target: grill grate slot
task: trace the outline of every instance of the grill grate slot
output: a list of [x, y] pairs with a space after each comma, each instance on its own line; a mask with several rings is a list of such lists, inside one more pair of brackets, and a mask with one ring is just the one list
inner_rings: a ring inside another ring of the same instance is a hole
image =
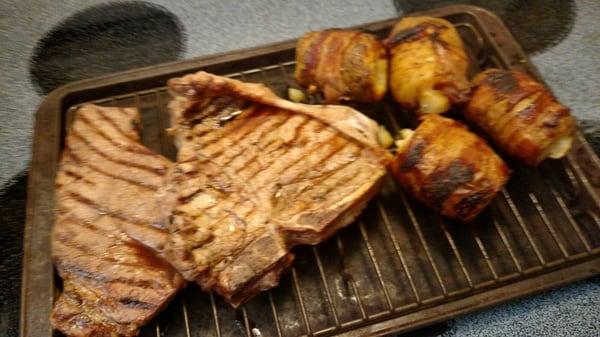
[[[454, 299], [465, 298], [482, 289], [490, 289], [556, 268], [600, 256], [600, 221], [598, 211], [597, 181], [590, 181], [573, 153], [565, 160], [547, 163], [534, 170], [516, 167], [514, 175], [519, 182], [507, 185], [480, 218], [472, 225], [457, 225], [436, 216], [423, 216], [428, 210], [404, 194], [389, 176], [381, 192], [369, 205], [358, 221], [319, 246], [293, 249], [298, 258], [291, 271], [283, 276], [279, 287], [260, 295], [236, 311], [213, 293], [202, 293], [197, 285], [188, 287], [150, 327], [142, 330], [141, 336], [279, 336], [328, 336], [415, 312]], [[165, 86], [93, 101], [97, 104], [139, 107], [143, 117], [142, 141], [152, 149], [174, 160], [176, 152], [172, 138], [165, 130], [169, 125], [167, 107], [169, 96]], [[245, 81], [264, 82], [280, 96], [287, 97], [287, 88], [295, 85], [293, 78], [294, 60], [260, 68], [243, 70], [227, 75]], [[475, 67], [507, 67], [505, 58], [495, 54], [474, 22], [456, 22], [457, 28], [463, 37]], [[394, 133], [408, 124], [406, 114], [395, 112], [393, 106], [384, 102], [367, 113]], [[69, 108], [66, 114], [67, 128], [78, 105]], [[581, 199], [585, 199], [585, 206], [574, 207]], [[310, 97], [311, 102], [318, 101], [319, 97]]]

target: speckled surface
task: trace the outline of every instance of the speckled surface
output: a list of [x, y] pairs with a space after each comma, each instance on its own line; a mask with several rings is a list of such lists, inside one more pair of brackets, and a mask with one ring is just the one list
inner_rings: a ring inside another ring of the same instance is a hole
[[[410, 0], [272, 1], [266, 0], [246, 1], [193, 0], [116, 2], [89, 0], [44, 1], [40, 0], [5, 0], [0, 2], [0, 120], [0, 223], [4, 226], [0, 236], [0, 297], [0, 335], [11, 337], [18, 335], [18, 304], [20, 273], [20, 254], [25, 202], [26, 172], [30, 154], [31, 131], [34, 113], [44, 94], [68, 81], [150, 64], [228, 51], [297, 37], [307, 30], [348, 26], [394, 17], [400, 13], [456, 2], [445, 0]], [[519, 40], [527, 45], [533, 61], [558, 97], [571, 107], [586, 135], [595, 145], [596, 152], [600, 150], [600, 48], [599, 1], [532, 0], [484, 1], [471, 0], [462, 2], [482, 5], [494, 10], [504, 17]], [[411, 333], [405, 336], [600, 336], [600, 280], [596, 278], [500, 306]], [[115, 30], [106, 29], [106, 21], [120, 28]]]

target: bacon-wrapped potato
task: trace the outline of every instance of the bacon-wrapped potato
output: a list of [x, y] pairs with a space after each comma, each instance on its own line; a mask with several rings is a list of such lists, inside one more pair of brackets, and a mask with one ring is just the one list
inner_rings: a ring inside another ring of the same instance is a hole
[[387, 90], [388, 65], [387, 52], [382, 43], [373, 35], [359, 31], [332, 29], [315, 32], [310, 32], [304, 35], [298, 42], [296, 50], [296, 61], [295, 78], [300, 85], [307, 87], [313, 87], [323, 92], [326, 103], [337, 103], [343, 100], [349, 100], [359, 102], [375, 102], [380, 100], [385, 94]]
[[467, 101], [470, 89], [470, 85], [467, 78], [468, 74], [468, 59], [459, 35], [451, 23], [442, 19], [430, 17], [406, 17], [397, 23], [384, 43], [389, 49], [391, 55], [390, 66], [390, 90], [396, 101], [403, 107], [423, 113], [442, 113], [448, 110], [452, 104]]
[[522, 72], [497, 69], [489, 69], [477, 75], [474, 79], [475, 88], [472, 96], [465, 109], [465, 118], [476, 125], [489, 135], [493, 142], [507, 154], [527, 165], [533, 166], [537, 165], [546, 158], [562, 158], [570, 148], [576, 126], [568, 108], [560, 104], [544, 86]]
[[401, 131], [401, 139], [397, 141], [397, 154], [391, 165], [391, 171], [399, 183], [416, 198], [445, 216], [467, 222], [473, 219], [487, 206], [494, 196], [504, 185], [508, 179], [510, 171], [500, 157], [481, 138], [467, 130], [465, 124], [437, 115], [433, 114], [421, 116], [422, 123], [414, 131], [407, 129]]

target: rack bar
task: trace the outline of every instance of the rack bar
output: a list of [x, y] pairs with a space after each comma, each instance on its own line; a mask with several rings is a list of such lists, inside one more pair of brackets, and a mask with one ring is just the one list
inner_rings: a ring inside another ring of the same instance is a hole
[[445, 285], [442, 280], [438, 269], [432, 257], [431, 253], [420, 228], [420, 226], [415, 216], [404, 195], [404, 193], [399, 193], [403, 204], [408, 213], [414, 228], [417, 233], [420, 242], [422, 246], [425, 251], [427, 259], [432, 267], [434, 273], [444, 295], [445, 296], [449, 296]]
[[217, 336], [217, 337], [221, 337], [221, 332], [219, 320], [217, 306], [216, 308], [216, 303], [214, 298], [214, 294], [212, 291], [208, 294], [210, 294], [211, 306], [212, 304], [213, 317], [215, 321], [215, 329]]
[[559, 238], [554, 228], [547, 217], [544, 211], [537, 198], [533, 193], [529, 193], [529, 197], [533, 203], [541, 218], [543, 222], [553, 238], [562, 253], [563, 257], [568, 258], [569, 255], [560, 239]]
[[520, 274], [523, 272], [523, 269], [515, 255], [514, 251], [507, 238], [504, 232], [499, 224], [496, 219], [493, 219], [493, 223], [496, 230], [499, 235], [504, 246], [506, 247], [510, 257], [515, 266]]
[[303, 320], [307, 334], [311, 335], [312, 331], [312, 330], [309, 323], [305, 305], [304, 302], [303, 296], [302, 296], [300, 288], [296, 270], [294, 266], [291, 269], [294, 287], [300, 307]]
[[488, 268], [492, 274], [493, 278], [494, 281], [497, 282], [499, 278], [497, 273], [494, 268], [490, 258], [489, 257], [488, 253], [482, 241], [478, 235], [473, 231], [471, 227], [469, 227], [469, 229], [485, 261]]
[[442, 230], [447, 240], [450, 245], [453, 252], [466, 279], [469, 286], [469, 288], [473, 288], [473, 283], [470, 275], [457, 248], [455, 243], [446, 226], [444, 221], [440, 219], [439, 223]]
[[575, 176], [572, 170], [567, 164], [566, 160], [561, 160], [561, 167], [562, 167], [570, 182], [573, 189], [573, 192], [579, 191], [581, 189], [580, 185]]
[[379, 199], [377, 199], [377, 204], [379, 212], [384, 222], [384, 226], [394, 247], [395, 252], [399, 259], [401, 263], [404, 272], [408, 279], [410, 287], [417, 303], [420, 303], [421, 301], [420, 297], [417, 291], [411, 274], [408, 269], [405, 259], [397, 241], [395, 236], [392, 231], [388, 216], [384, 208]]
[[421, 304], [423, 305], [427, 305], [433, 303], [443, 300], [448, 297], [444, 295], [439, 295], [437, 296], [431, 297], [423, 300]]
[[[166, 105], [164, 105], [162, 101], [161, 96], [163, 92], [160, 90], [156, 90], [155, 94], [156, 96], [156, 104], [158, 108], [158, 118], [161, 130], [167, 129], [170, 125], [168, 115], [168, 111], [165, 110]], [[160, 146], [162, 154], [167, 154], [168, 150], [168, 142], [166, 132], [159, 132]]]
[[594, 189], [591, 185], [591, 184], [587, 178], [584, 171], [583, 171], [578, 163], [573, 159], [571, 155], [567, 155], [567, 159], [572, 167], [577, 172], [580, 179], [591, 198], [593, 199], [596, 204], [600, 204], [600, 198], [596, 193]]
[[586, 212], [590, 215], [595, 222], [598, 228], [599, 230], [600, 228], [600, 220], [596, 214], [595, 212], [590, 211]]
[[359, 220], [358, 223], [359, 229], [367, 250], [370, 260], [375, 270], [376, 275], [379, 283], [382, 290], [390, 311], [393, 311], [394, 307], [391, 300], [386, 287], [379, 265], [377, 261], [371, 244], [364, 226], [363, 222]]
[[184, 320], [184, 324], [186, 335], [186, 337], [191, 337], [189, 322], [188, 312], [186, 300], [184, 296], [182, 296], [182, 308]]
[[241, 309], [244, 322], [244, 323], [246, 334], [247, 337], [252, 337], [249, 320], [248, 315], [245, 304]]
[[268, 297], [272, 312], [274, 319], [276, 329], [278, 337], [283, 337], [281, 331], [281, 329], [279, 321], [279, 317], [276, 308], [273, 298], [272, 291], [268, 291]]
[[241, 71], [240, 73], [239, 71], [239, 77], [240, 77], [242, 81], [246, 82], [247, 80], [246, 74], [245, 74], [246, 72], [245, 71]]
[[461, 23], [456, 23], [453, 25], [457, 28], [459, 28], [463, 27], [468, 29], [475, 37], [477, 42], [477, 46], [478, 48], [476, 58], [477, 56], [478, 61], [484, 58], [483, 56], [484, 52], [484, 40], [480, 33], [469, 23], [465, 22], [459, 22]]
[[160, 328], [158, 323], [155, 323], [155, 333], [156, 337], [161, 337], [161, 333]]
[[390, 108], [389, 104], [384, 104], [384, 110], [389, 119], [393, 129], [394, 129], [393, 132], [395, 133], [399, 131], [400, 129], [399, 123], [391, 110], [391, 106]]
[[[366, 311], [359, 292], [352, 278], [348, 278], [344, 275], [342, 275], [347, 284], [349, 284], [352, 290], [354, 296], [359, 307], [361, 313], [362, 321], [368, 318]], [[336, 244], [338, 251], [340, 255], [342, 264], [343, 264], [343, 260], [344, 252], [343, 243], [339, 235], [336, 235]]]
[[270, 83], [270, 79], [269, 78], [265, 72], [266, 71], [262, 68], [258, 68], [259, 73], [260, 71], [261, 77], [262, 77], [264, 82], [262, 83], [266, 84]]
[[512, 199], [506, 190], [507, 189], [502, 189], [501, 193], [504, 197], [517, 221], [517, 222], [524, 233], [535, 254], [541, 265], [545, 267], [547, 263], [541, 254], [538, 247], [533, 240], [531, 235], [529, 231], [525, 225], [520, 213], [516, 207]]
[[325, 274], [320, 256], [318, 252], [318, 248], [316, 246], [312, 246], [311, 248], [315, 258], [323, 286], [325, 290], [326, 296], [326, 300], [333, 316], [336, 328], [340, 326], [340, 324], [335, 307], [333, 304], [332, 298]]
[[[509, 68], [507, 64], [500, 60], [494, 55], [490, 55], [488, 58], [496, 67], [505, 69]], [[485, 58], [483, 58], [482, 61], [485, 62]]]
[[294, 78], [287, 73], [286, 67], [290, 65], [295, 65], [296, 61], [295, 60], [293, 61], [284, 63], [280, 63], [278, 64], [279, 68], [280, 69], [283, 76], [287, 79], [288, 83], [290, 82], [294, 82]]
[[569, 209], [562, 198], [552, 186], [551, 191], [556, 199], [568, 220], [569, 223], [576, 233], [578, 237], [585, 247], [586, 251], [591, 252], [591, 246], [590, 244], [583, 234], [581, 229], [578, 223], [574, 219]]
[[134, 103], [137, 109], [141, 111], [141, 103], [140, 96], [138, 92], [133, 92], [132, 95], [134, 99]]

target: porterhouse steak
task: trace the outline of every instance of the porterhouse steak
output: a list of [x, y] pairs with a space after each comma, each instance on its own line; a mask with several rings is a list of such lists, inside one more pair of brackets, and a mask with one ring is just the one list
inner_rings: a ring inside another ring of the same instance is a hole
[[51, 319], [53, 326], [68, 336], [137, 336], [138, 328], [152, 318], [174, 295], [184, 284], [184, 279], [162, 258], [168, 234], [165, 228], [169, 202], [165, 187], [168, 173], [172, 165], [167, 159], [153, 153], [139, 143], [139, 136], [135, 129], [140, 117], [136, 109], [105, 108], [92, 105], [87, 105], [79, 109], [67, 135], [56, 179], [56, 218], [52, 233], [52, 255], [58, 272], [63, 281], [63, 290], [53, 308]]
[[206, 290], [214, 290], [236, 307], [259, 292], [278, 285], [280, 274], [294, 261], [289, 249], [298, 244], [317, 244], [354, 220], [376, 192], [385, 174], [390, 155], [376, 142], [377, 123], [349, 107], [304, 105], [281, 99], [261, 84], [251, 84], [200, 72], [169, 80], [168, 86], [174, 98], [170, 104], [172, 130], [179, 150], [171, 187], [178, 198], [169, 224], [170, 235], [166, 250], [171, 262], [187, 280], [196, 281]]

